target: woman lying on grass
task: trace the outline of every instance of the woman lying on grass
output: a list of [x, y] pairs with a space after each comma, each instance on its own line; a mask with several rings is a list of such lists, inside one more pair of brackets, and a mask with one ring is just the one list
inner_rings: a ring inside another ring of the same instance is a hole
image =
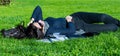
[[[59, 33], [61, 35], [65, 35], [69, 37], [79, 37], [87, 33], [94, 34], [102, 32], [115, 31], [117, 30], [120, 25], [120, 21], [108, 15], [101, 13], [96, 13], [82, 12], [78, 12], [74, 13], [69, 16], [66, 16], [65, 20], [64, 18], [56, 18], [58, 19], [50, 17], [49, 17], [44, 20], [43, 19], [42, 15], [42, 11], [40, 7], [41, 6], [37, 6], [34, 10], [32, 15], [31, 20], [29, 24], [31, 24], [31, 23], [36, 27], [39, 29], [41, 29], [41, 31], [43, 34], [41, 35], [45, 36], [43, 37], [48, 36], [54, 33]], [[105, 23], [103, 24], [93, 24], [95, 23]]]

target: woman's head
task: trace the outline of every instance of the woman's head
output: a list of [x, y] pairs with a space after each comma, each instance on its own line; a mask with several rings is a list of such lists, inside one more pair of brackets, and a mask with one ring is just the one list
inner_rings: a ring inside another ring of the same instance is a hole
[[35, 38], [40, 39], [44, 38], [43, 27], [42, 25], [37, 23], [36, 21], [35, 23], [31, 23], [27, 28], [26, 33], [28, 37], [37, 37]]

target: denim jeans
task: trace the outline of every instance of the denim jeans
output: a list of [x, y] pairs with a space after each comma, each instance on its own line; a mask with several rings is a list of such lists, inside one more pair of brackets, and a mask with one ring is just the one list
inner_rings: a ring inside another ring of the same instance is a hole
[[[73, 21], [76, 27], [76, 30], [82, 29], [86, 32], [102, 32], [111, 31], [115, 31], [119, 28], [117, 27], [120, 26], [120, 22], [119, 24], [120, 21], [116, 19], [109, 15], [102, 13], [95, 13], [91, 12], [93, 13], [89, 12], [77, 12], [70, 15], [73, 17]], [[104, 24], [99, 24], [99, 23], [103, 23]]]

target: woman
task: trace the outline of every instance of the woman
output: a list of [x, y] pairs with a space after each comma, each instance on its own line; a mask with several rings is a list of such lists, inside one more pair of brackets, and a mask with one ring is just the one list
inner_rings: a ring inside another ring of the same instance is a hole
[[45, 37], [46, 36], [50, 35], [54, 33], [59, 33], [63, 35], [69, 35], [75, 33], [75, 27], [73, 23], [72, 22], [71, 18], [63, 19], [65, 18], [57, 18], [57, 19], [50, 17], [46, 18], [43, 22], [42, 11], [40, 7], [40, 6], [37, 6], [34, 10], [32, 15], [30, 23], [28, 24], [29, 26], [32, 22], [34, 26], [42, 30], [42, 31]]
[[[120, 26], [120, 21], [116, 19], [115, 19], [112, 17], [108, 15], [101, 13], [94, 13], [82, 12], [78, 12], [74, 13], [69, 16], [68, 16], [64, 19], [65, 18], [60, 18], [54, 19], [56, 18], [49, 17], [43, 21], [42, 12], [41, 8], [39, 7], [41, 6], [37, 6], [34, 10], [32, 15], [30, 23], [33, 23], [34, 26], [40, 29], [42, 29], [43, 34], [44, 32], [44, 36], [45, 36], [55, 33], [59, 33], [63, 35], [65, 35], [71, 37], [71, 36], [73, 37], [80, 36], [85, 33], [97, 33], [111, 31], [115, 31], [119, 28], [117, 27]], [[105, 24], [92, 24], [94, 23], [98, 23], [101, 22]]]

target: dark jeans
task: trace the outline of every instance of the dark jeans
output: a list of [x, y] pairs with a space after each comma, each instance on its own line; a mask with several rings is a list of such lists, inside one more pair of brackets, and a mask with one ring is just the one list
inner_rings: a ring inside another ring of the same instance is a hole
[[[120, 21], [106, 14], [100, 13], [92, 13], [88, 12], [90, 13], [86, 12], [78, 12], [76, 13], [71, 14], [72, 18], [73, 16], [73, 20], [77, 30], [80, 29], [82, 29], [86, 32], [104, 32], [111, 31], [115, 31], [119, 28], [117, 27], [120, 26], [120, 22], [119, 24]], [[93, 24], [95, 23], [104, 23], [102, 24]]]

